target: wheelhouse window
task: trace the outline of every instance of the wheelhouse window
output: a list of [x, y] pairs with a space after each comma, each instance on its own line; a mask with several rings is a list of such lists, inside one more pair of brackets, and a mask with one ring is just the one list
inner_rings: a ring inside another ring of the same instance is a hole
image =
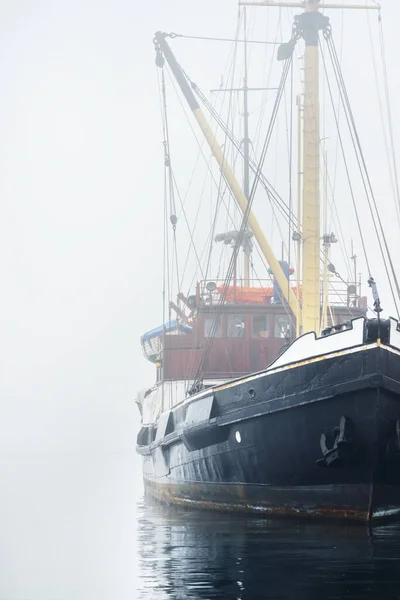
[[291, 327], [291, 318], [287, 315], [275, 315], [274, 332], [274, 338], [285, 338], [290, 335]]
[[269, 333], [269, 317], [266, 315], [252, 315], [252, 338], [264, 338], [268, 337]]
[[209, 338], [213, 337], [216, 338], [220, 338], [222, 335], [222, 316], [220, 315], [218, 319], [214, 316], [204, 316], [204, 337]]
[[245, 317], [242, 315], [227, 315], [227, 338], [244, 338], [245, 334]]

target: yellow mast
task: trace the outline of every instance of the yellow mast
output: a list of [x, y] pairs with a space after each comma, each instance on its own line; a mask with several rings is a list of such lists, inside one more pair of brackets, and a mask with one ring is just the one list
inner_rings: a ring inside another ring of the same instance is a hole
[[[244, 6], [252, 5], [256, 6], [295, 7], [304, 8], [303, 14], [295, 19], [295, 36], [291, 43], [282, 45], [288, 47], [289, 52], [293, 52], [294, 45], [300, 37], [305, 41], [304, 64], [303, 132], [303, 158], [302, 241], [303, 245], [302, 258], [302, 333], [313, 331], [320, 332], [321, 307], [320, 268], [320, 170], [319, 91], [319, 31], [325, 29], [329, 24], [329, 19], [320, 14], [319, 9], [343, 8], [343, 4], [322, 3], [318, 0], [305, 0], [301, 2], [288, 2], [272, 0], [243, 0], [238, 3]], [[371, 6], [348, 4], [345, 8], [363, 9], [368, 8], [378, 9], [378, 5]]]
[[314, 17], [318, 10], [318, 5], [312, 0], [307, 0], [305, 7], [308, 17], [302, 32], [305, 42], [304, 65], [304, 93], [303, 116], [303, 211], [302, 218], [303, 262], [302, 319], [303, 333], [311, 331], [319, 332], [320, 326], [320, 188], [319, 170], [320, 168], [319, 151], [320, 134], [319, 127], [319, 23]]

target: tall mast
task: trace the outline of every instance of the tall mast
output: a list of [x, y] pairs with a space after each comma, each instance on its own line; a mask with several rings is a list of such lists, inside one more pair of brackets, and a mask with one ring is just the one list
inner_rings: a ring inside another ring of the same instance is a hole
[[[320, 274], [320, 253], [321, 243], [320, 220], [320, 156], [319, 99], [319, 31], [325, 29], [329, 23], [329, 19], [319, 12], [319, 8], [344, 8], [341, 4], [322, 3], [318, 0], [305, 0], [301, 2], [288, 2], [272, 0], [244, 0], [238, 3], [244, 5], [286, 7], [297, 7], [305, 9], [303, 14], [295, 18], [294, 36], [289, 44], [284, 44], [289, 52], [293, 52], [296, 41], [301, 37], [305, 41], [304, 64], [303, 134], [303, 166], [302, 235], [303, 250], [302, 255], [302, 277], [303, 281], [302, 298], [302, 333], [313, 331], [319, 332], [321, 313]], [[379, 8], [379, 5], [367, 6], [351, 4], [345, 8]]]
[[305, 41], [304, 64], [303, 136], [303, 212], [302, 217], [303, 265], [302, 320], [303, 332], [313, 331], [318, 332], [320, 327], [320, 184], [319, 172], [320, 164], [319, 151], [320, 139], [319, 116], [319, 19], [318, 4], [313, 0], [306, 0], [305, 11], [303, 16], [302, 35]]

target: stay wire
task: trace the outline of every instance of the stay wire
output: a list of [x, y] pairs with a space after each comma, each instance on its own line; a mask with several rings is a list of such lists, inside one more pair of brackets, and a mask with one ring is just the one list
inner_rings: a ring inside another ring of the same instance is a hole
[[384, 82], [385, 98], [389, 129], [389, 133], [392, 157], [392, 163], [395, 186], [395, 190], [398, 207], [400, 211], [400, 190], [397, 163], [396, 149], [394, 137], [394, 131], [391, 106], [390, 101], [389, 83], [386, 56], [386, 51], [382, 18], [380, 11], [378, 18], [379, 24], [381, 55]]
[[320, 46], [320, 50], [327, 82], [328, 90], [333, 110], [334, 118], [338, 133], [338, 138], [341, 150], [349, 186], [351, 196], [362, 246], [365, 260], [367, 265], [369, 276], [371, 276], [371, 270], [367, 251], [357, 207], [353, 187], [351, 180], [348, 163], [345, 152], [343, 140], [340, 130], [338, 117], [331, 84], [329, 79], [325, 56], [322, 46]]
[[[294, 84], [293, 61], [291, 61], [290, 93], [290, 124], [289, 147], [289, 208], [290, 214], [293, 214], [293, 188], [292, 184], [293, 166], [293, 117]], [[289, 221], [288, 234], [288, 263], [290, 268], [291, 262], [292, 233], [291, 221]], [[288, 297], [290, 292], [290, 278], [288, 275]], [[297, 290], [298, 302], [300, 299], [299, 290]], [[293, 321], [292, 325], [294, 326], [294, 321], [295, 317], [293, 314]]]
[[[217, 219], [217, 211], [216, 209], [215, 217], [213, 222], [209, 253], [208, 259], [205, 271], [205, 279], [207, 279], [209, 270], [211, 265], [211, 260], [215, 230]], [[234, 49], [232, 65], [231, 84], [232, 89], [235, 72], [237, 57], [237, 44], [235, 44]], [[219, 198], [221, 194], [223, 180], [227, 184], [221, 168], [218, 190], [217, 193], [217, 198]], [[238, 39], [241, 26], [241, 14], [239, 8], [237, 22], [235, 39]], [[229, 124], [229, 121], [232, 109], [232, 100], [233, 94], [231, 91], [229, 98], [227, 121]], [[223, 146], [223, 160], [225, 163], [226, 157], [226, 151], [228, 136], [226, 131]]]
[[[255, 178], [254, 178], [249, 198], [243, 218], [241, 227], [236, 240], [229, 266], [227, 275], [224, 282], [222, 292], [217, 306], [222, 306], [225, 302], [230, 283], [237, 260], [238, 253], [243, 241], [248, 219], [258, 185], [259, 174], [262, 170], [269, 145], [277, 114], [285, 87], [288, 74], [292, 60], [290, 57], [285, 63], [283, 70], [280, 84], [273, 112], [266, 137], [262, 153], [258, 165]], [[221, 312], [216, 312], [209, 334], [209, 337], [201, 355], [191, 391], [192, 394], [200, 389], [205, 360], [211, 350], [220, 320]]]
[[[398, 299], [400, 299], [400, 288], [387, 240], [387, 236], [383, 227], [374, 192], [370, 178], [361, 144], [356, 126], [354, 117], [351, 106], [343, 76], [342, 71], [338, 62], [336, 50], [332, 35], [328, 47], [331, 46], [338, 70], [338, 74], [341, 82], [343, 91], [345, 95], [348, 113], [350, 118], [353, 129], [359, 155], [361, 160], [370, 194], [376, 213], [377, 219], [381, 233], [390, 266], [398, 295]], [[393, 298], [395, 302], [397, 314], [399, 315], [399, 313], [395, 296]], [[385, 268], [387, 269], [384, 253], [382, 251], [382, 256], [385, 263]], [[388, 274], [389, 282], [390, 278]]]
[[175, 38], [180, 38], [200, 40], [209, 41], [220, 41], [225, 42], [246, 43], [267, 45], [280, 45], [281, 42], [276, 41], [256, 40], [251, 40], [228, 38], [221, 38], [201, 36], [194, 36], [174, 33], [170, 33], [168, 37]]
[[166, 136], [165, 121], [162, 85], [159, 74], [159, 70], [157, 68], [157, 78], [160, 101], [163, 136], [164, 160], [164, 255], [163, 278], [163, 295], [164, 299], [163, 314], [163, 321], [165, 324], [165, 286], [167, 286], [168, 302], [169, 303], [171, 299], [171, 285], [170, 270], [169, 251], [168, 220], [168, 176], [167, 172], [168, 168], [168, 156]]
[[[195, 83], [189, 80], [196, 94], [214, 119], [221, 128], [228, 136], [229, 139], [234, 145], [243, 157], [244, 155], [241, 143], [229, 129], [225, 123], [221, 118]], [[290, 213], [288, 207], [269, 181], [268, 181], [262, 172], [260, 175], [260, 182], [267, 194], [270, 201], [275, 203], [278, 209], [287, 222], [292, 221], [292, 225], [296, 220], [295, 215]], [[250, 157], [249, 164], [253, 174], [257, 172], [257, 163]]]
[[[378, 75], [377, 63], [375, 53], [375, 46], [373, 38], [369, 14], [367, 11], [367, 19], [371, 50], [371, 57], [373, 66], [375, 82], [377, 92], [377, 96], [380, 115], [384, 141], [387, 164], [393, 193], [395, 200], [396, 210], [398, 222], [400, 227], [400, 205], [397, 198], [396, 186], [392, 163], [393, 157], [390, 156], [390, 147], [386, 123], [385, 120], [383, 104], [380, 88], [380, 83]], [[384, 58], [382, 55], [382, 45], [381, 48], [381, 57], [383, 63]]]
[[165, 156], [165, 166], [168, 171], [168, 179], [170, 208], [170, 219], [173, 229], [173, 257], [175, 260], [175, 265], [172, 266], [172, 274], [171, 279], [173, 279], [173, 268], [176, 267], [176, 274], [178, 294], [180, 293], [179, 261], [177, 244], [176, 227], [177, 220], [176, 215], [176, 208], [174, 188], [174, 181], [173, 176], [170, 143], [168, 117], [168, 109], [164, 67], [161, 70], [161, 87], [163, 106], [164, 126], [165, 140], [164, 138]]

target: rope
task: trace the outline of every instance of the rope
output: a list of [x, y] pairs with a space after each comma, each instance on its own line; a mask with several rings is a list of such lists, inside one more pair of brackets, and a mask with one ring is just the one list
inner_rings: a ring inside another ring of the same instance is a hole
[[[290, 124], [289, 147], [289, 210], [291, 215], [293, 212], [293, 195], [292, 182], [293, 160], [293, 101], [294, 97], [293, 88], [293, 61], [291, 61], [291, 70], [290, 93]], [[290, 220], [288, 231], [288, 263], [290, 268], [291, 261], [292, 231], [291, 222]], [[290, 279], [288, 276], [288, 296], [290, 292]], [[298, 302], [300, 302], [300, 291], [297, 289], [297, 294]], [[292, 325], [294, 328], [295, 322], [295, 315], [293, 315]]]
[[[391, 290], [397, 313], [399, 314], [397, 303], [385, 258], [385, 254], [382, 247], [381, 236], [383, 241], [395, 284], [398, 296], [400, 299], [400, 287], [397, 278], [387, 242], [386, 235], [384, 230], [382, 224], [370, 178], [355, 122], [354, 117], [336, 50], [330, 28], [324, 34], [334, 69], [335, 76], [338, 84], [340, 93], [345, 110], [346, 117], [361, 176], [375, 230], [389, 283]], [[362, 237], [365, 256], [366, 254], [365, 244]], [[367, 262], [370, 278], [371, 276], [371, 270]], [[373, 212], [372, 203], [376, 213], [376, 218]], [[380, 236], [378, 230], [377, 221], [380, 229]], [[359, 224], [358, 215], [357, 214], [357, 220]], [[361, 236], [361, 228], [359, 225], [360, 231]]]
[[324, 51], [320, 46], [321, 55], [326, 76], [329, 95], [331, 100], [335, 121], [338, 132], [338, 137], [348, 181], [350, 192], [355, 213], [357, 224], [363, 249], [364, 257], [366, 262], [369, 275], [371, 274], [370, 265], [364, 237], [358, 212], [353, 188], [350, 175], [348, 164], [345, 153], [343, 139], [339, 127], [339, 123], [332, 90], [328, 75]]
[[379, 12], [378, 20], [379, 24], [380, 44], [384, 83], [385, 99], [388, 120], [391, 151], [392, 166], [393, 170], [395, 193], [397, 201], [397, 207], [400, 211], [400, 192], [398, 171], [394, 137], [394, 129], [393, 124], [389, 90], [388, 74], [387, 70], [386, 53], [383, 26], [381, 13]]
[[[243, 157], [244, 153], [240, 142], [230, 130], [209, 102], [198, 86], [188, 78], [189, 81], [197, 96], [227, 136], [231, 142]], [[292, 221], [292, 224], [297, 222], [295, 215], [289, 211], [289, 207], [285, 203], [278, 193], [267, 179], [263, 173], [260, 173], [260, 183], [267, 193], [269, 200], [275, 203], [278, 209], [287, 222]], [[257, 163], [250, 157], [249, 165], [254, 175], [257, 171]]]
[[200, 40], [211, 41], [221, 41], [226, 42], [245, 43], [258, 44], [269, 45], [280, 45], [281, 42], [276, 41], [254, 40], [237, 39], [229, 38], [222, 38], [199, 36], [193, 36], [175, 33], [171, 33], [168, 37], [175, 38], [180, 38]]
[[[380, 84], [378, 74], [375, 52], [375, 47], [372, 35], [371, 25], [369, 15], [367, 12], [367, 18], [371, 49], [371, 56], [377, 93], [378, 103], [384, 140], [386, 157], [393, 194], [396, 198], [396, 188], [391, 157], [387, 130], [384, 115], [383, 104], [380, 89]], [[398, 202], [396, 204], [396, 210], [398, 222], [400, 227], [400, 206]], [[383, 63], [385, 59], [382, 53], [382, 45], [381, 48], [381, 57]]]
[[[392, 259], [388, 245], [386, 234], [383, 227], [374, 192], [372, 186], [364, 155], [355, 122], [343, 76], [340, 66], [337, 62], [337, 55], [333, 40], [331, 39], [335, 62], [338, 66], [338, 72], [345, 96], [348, 112], [356, 141], [358, 150], [364, 171], [367, 185], [369, 189], [370, 193], [376, 213], [378, 222], [389, 262], [396, 288], [399, 300], [400, 298], [400, 288]], [[383, 259], [391, 288], [392, 288], [383, 251], [381, 250]], [[396, 307], [397, 315], [399, 312], [395, 296], [393, 293], [393, 299]], [[374, 220], [375, 229], [378, 237], [380, 248], [381, 245], [375, 222]], [[369, 199], [368, 197], [371, 214], [372, 216], [372, 211]]]
[[[260, 174], [263, 167], [276, 119], [277, 114], [284, 90], [290, 66], [292, 62], [291, 58], [285, 62], [283, 70], [276, 100], [273, 112], [267, 133], [263, 149], [252, 186], [248, 203], [242, 221], [241, 227], [236, 240], [229, 266], [227, 275], [224, 282], [222, 291], [217, 307], [224, 304], [237, 260], [238, 253], [243, 241], [244, 234], [247, 227], [247, 223], [257, 188]], [[215, 316], [209, 333], [209, 337], [202, 353], [190, 393], [194, 393], [201, 388], [202, 380], [202, 376], [205, 360], [211, 350], [220, 320], [221, 312], [219, 311]]]
[[[213, 245], [215, 234], [215, 230], [217, 217], [217, 208], [216, 210], [215, 216], [212, 227], [212, 231], [210, 243], [210, 247], [208, 259], [205, 271], [205, 279], [207, 279], [209, 268], [210, 268]], [[237, 45], [235, 45], [232, 66], [232, 71], [231, 88], [233, 88], [233, 80], [235, 71], [237, 55]], [[221, 169], [219, 184], [217, 194], [217, 198], [219, 198], [221, 194], [221, 187], [222, 183], [225, 179]], [[227, 119], [228, 123], [231, 114], [232, 106], [232, 91], [229, 95], [228, 114]], [[225, 137], [223, 145], [223, 160], [225, 163], [226, 150], [228, 135], [229, 134], [225, 133]], [[237, 23], [236, 36], [235, 35], [236, 40], [239, 36], [241, 17], [239, 11]], [[217, 203], [217, 207], [218, 209], [218, 201]]]

